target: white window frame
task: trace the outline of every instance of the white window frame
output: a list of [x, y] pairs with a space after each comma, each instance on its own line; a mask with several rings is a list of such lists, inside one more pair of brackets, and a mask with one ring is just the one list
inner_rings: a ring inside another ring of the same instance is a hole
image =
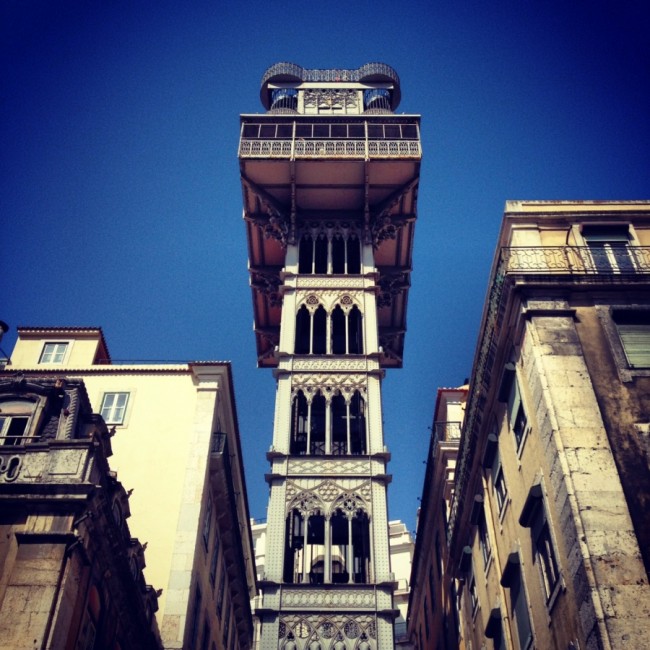
[[[60, 366], [67, 362], [70, 353], [71, 345], [71, 341], [60, 340], [58, 341], [46, 341], [43, 345], [38, 361], [39, 365], [55, 365]], [[57, 360], [56, 359], [59, 354], [61, 359]], [[48, 350], [51, 346], [52, 350]]]
[[[105, 391], [102, 396], [102, 402], [100, 412], [104, 420], [107, 425], [118, 425], [123, 426], [126, 421], [127, 413], [131, 400], [131, 393], [128, 391]], [[122, 396], [126, 396], [126, 400], [123, 406], [118, 406], [114, 404], [107, 406], [106, 401], [109, 396], [116, 396], [118, 399]], [[121, 409], [121, 417], [119, 417], [115, 414]]]
[[[0, 401], [0, 446], [13, 447], [19, 447], [29, 443], [33, 440], [32, 431], [32, 426], [33, 420], [38, 404], [29, 400], [25, 400], [18, 398]], [[25, 420], [25, 425], [20, 436], [15, 436], [11, 438], [7, 438], [12, 422], [17, 419]]]

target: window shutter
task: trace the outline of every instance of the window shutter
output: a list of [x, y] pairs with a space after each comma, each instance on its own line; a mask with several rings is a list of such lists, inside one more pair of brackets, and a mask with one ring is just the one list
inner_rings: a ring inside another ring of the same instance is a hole
[[650, 367], [650, 324], [646, 323], [618, 323], [618, 330], [629, 364], [634, 367]]

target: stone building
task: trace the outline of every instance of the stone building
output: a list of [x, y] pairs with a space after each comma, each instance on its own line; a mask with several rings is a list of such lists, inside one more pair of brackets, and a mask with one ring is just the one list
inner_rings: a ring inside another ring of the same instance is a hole
[[161, 591], [156, 615], [164, 648], [243, 650], [252, 647], [253, 633], [250, 600], [256, 592], [254, 557], [230, 364], [225, 362], [163, 363], [113, 363], [101, 329], [19, 327], [17, 344], [3, 375], [10, 376], [18, 372], [40, 380], [83, 380], [92, 406], [114, 430], [112, 467], [132, 493], [128, 501], [131, 531], [148, 544], [146, 579]]
[[437, 392], [431, 436], [427, 459], [420, 511], [418, 515], [414, 556], [410, 580], [411, 584], [408, 607], [408, 634], [415, 648], [422, 650], [426, 648], [449, 649], [458, 647], [458, 617], [456, 607], [456, 583], [449, 570], [448, 533], [447, 529], [461, 429], [464, 417], [468, 386], [456, 388], [440, 388]]
[[259, 366], [274, 368], [277, 384], [274, 429], [268, 457], [271, 464], [265, 568], [260, 606], [256, 610], [262, 624], [260, 647], [264, 650], [390, 649], [394, 648], [395, 584], [390, 562], [387, 494], [389, 453], [384, 444], [380, 385], [386, 368], [401, 367], [406, 323], [406, 310], [421, 153], [418, 115], [395, 115], [400, 99], [399, 77], [385, 64], [367, 64], [356, 70], [309, 70], [284, 62], [268, 69], [262, 79], [261, 98], [267, 114], [242, 115], [239, 153]]
[[449, 524], [449, 563], [459, 584], [462, 643], [469, 648], [646, 648], [650, 634], [650, 524], [650, 484], [648, 436], [650, 415], [650, 202], [508, 202], [499, 238], [473, 368], [458, 459]]
[[144, 580], [144, 546], [131, 535], [127, 522], [130, 512], [128, 495], [109, 467], [112, 434], [100, 416], [93, 414], [84, 383], [78, 379], [38, 377], [25, 373], [1, 372], [0, 377], [0, 649], [47, 648], [138, 650], [156, 650], [162, 647], [156, 622], [157, 594]]

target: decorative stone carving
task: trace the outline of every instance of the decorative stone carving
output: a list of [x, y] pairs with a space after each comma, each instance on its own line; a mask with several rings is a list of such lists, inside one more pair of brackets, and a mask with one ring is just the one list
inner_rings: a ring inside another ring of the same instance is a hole
[[314, 589], [304, 590], [294, 590], [284, 588], [282, 595], [282, 607], [311, 608], [316, 607], [324, 609], [359, 608], [371, 608], [375, 606], [375, 595], [373, 589], [337, 590], [330, 590], [326, 591]]
[[[312, 642], [319, 641], [321, 647], [330, 650], [340, 650], [356, 648], [360, 648], [362, 643], [368, 643], [376, 638], [376, 622], [374, 616], [367, 614], [358, 614], [354, 616], [333, 613], [329, 614], [290, 614], [286, 613], [282, 616], [279, 626], [279, 648], [285, 650], [302, 649], [309, 649]], [[364, 603], [370, 601], [369, 605], [360, 605], [364, 607], [373, 607], [374, 599], [371, 593], [361, 599]], [[338, 592], [333, 600], [340, 602], [339, 596], [342, 592]], [[331, 604], [326, 609], [333, 608], [345, 605]], [[285, 599], [289, 593], [285, 591]], [[289, 601], [294, 602], [291, 595]], [[311, 597], [305, 600], [314, 600]], [[316, 607], [321, 603], [315, 603]]]
[[362, 374], [324, 374], [320, 375], [303, 373], [295, 373], [292, 377], [292, 395], [295, 396], [299, 390], [302, 390], [309, 403], [318, 392], [324, 395], [327, 400], [337, 394], [342, 394], [348, 401], [357, 389], [365, 399], [367, 380], [367, 376]]
[[257, 271], [251, 271], [251, 287], [265, 295], [268, 296], [271, 306], [281, 306], [282, 302], [282, 298], [279, 292], [281, 281], [278, 273]]
[[349, 109], [357, 109], [358, 105], [358, 91], [350, 89], [311, 89], [303, 91], [305, 111], [311, 112], [319, 110], [324, 111], [329, 111], [335, 108], [345, 113]]
[[299, 290], [297, 293], [297, 301], [296, 306], [298, 310], [304, 304], [312, 314], [321, 304], [329, 314], [331, 313], [338, 304], [347, 314], [355, 304], [363, 313], [363, 293], [359, 291], [347, 291], [343, 295], [340, 290], [319, 290], [317, 295], [313, 290], [306, 292]]
[[289, 459], [289, 473], [294, 474], [308, 474], [316, 472], [320, 474], [330, 474], [335, 475], [339, 474], [348, 475], [368, 474], [370, 465], [368, 459], [358, 460], [347, 459], [335, 460], [323, 460], [319, 458], [313, 459]]
[[304, 516], [319, 513], [327, 516], [337, 510], [342, 510], [347, 516], [352, 516], [361, 509], [369, 515], [371, 514], [371, 488], [370, 481], [352, 482], [352, 485], [343, 486], [330, 479], [326, 479], [319, 482], [314, 486], [307, 489], [290, 480], [286, 483], [286, 515], [295, 508]]
[[404, 272], [393, 274], [383, 274], [380, 278], [378, 284], [380, 291], [377, 298], [377, 308], [388, 307], [392, 305], [394, 296], [408, 289], [410, 283], [409, 274]]
[[358, 276], [352, 276], [344, 277], [340, 276], [332, 277], [328, 277], [318, 276], [317, 280], [314, 276], [298, 276], [296, 285], [298, 289], [305, 288], [309, 288], [313, 289], [317, 282], [319, 288], [327, 289], [331, 288], [348, 289], [363, 289], [365, 285], [365, 278]]
[[325, 373], [333, 371], [366, 371], [368, 363], [366, 359], [349, 359], [343, 358], [329, 359], [320, 357], [319, 359], [313, 359], [295, 358], [292, 366], [294, 371], [302, 371], [321, 372]]

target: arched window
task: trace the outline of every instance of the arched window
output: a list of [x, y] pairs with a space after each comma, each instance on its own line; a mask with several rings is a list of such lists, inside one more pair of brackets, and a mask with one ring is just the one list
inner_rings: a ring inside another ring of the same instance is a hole
[[350, 575], [347, 569], [348, 557], [349, 533], [348, 519], [341, 510], [337, 510], [332, 516], [330, 521], [331, 529], [331, 544], [332, 582], [336, 584], [341, 584], [348, 583]]
[[368, 583], [370, 574], [370, 548], [369, 519], [367, 514], [362, 511], [357, 511], [351, 522], [352, 536], [353, 579], [354, 583]]
[[331, 319], [332, 323], [332, 354], [346, 354], [346, 316], [339, 304], [337, 305], [332, 313]]
[[303, 274], [361, 274], [361, 240], [355, 232], [350, 232], [344, 235], [339, 230], [332, 234], [330, 230], [329, 233], [321, 232], [315, 238], [309, 233], [303, 235], [299, 241], [298, 258], [298, 273]]
[[299, 242], [299, 274], [309, 274], [313, 273], [314, 243], [311, 235], [304, 235]]
[[350, 430], [350, 442], [349, 453], [353, 455], [363, 455], [367, 454], [366, 435], [365, 406], [364, 401], [359, 392], [355, 390], [349, 405], [349, 416], [348, 418]]
[[311, 328], [311, 315], [304, 304], [298, 311], [296, 318], [295, 347], [295, 354], [309, 354], [310, 350]]
[[311, 514], [308, 519], [308, 528], [307, 543], [305, 548], [306, 564], [309, 570], [309, 582], [312, 584], [322, 584], [324, 581], [325, 557], [325, 517], [320, 514]]
[[352, 234], [347, 240], [346, 244], [347, 260], [347, 267], [346, 272], [349, 274], [361, 274], [361, 247], [359, 238]]
[[315, 354], [326, 354], [327, 322], [327, 314], [323, 306], [321, 304], [314, 313], [313, 326], [312, 353]]
[[360, 311], [355, 304], [348, 315], [348, 348], [347, 350], [349, 354], [363, 354], [363, 348], [362, 316]]
[[297, 509], [292, 509], [288, 516], [286, 521], [285, 542], [285, 551], [283, 577], [284, 582], [289, 583], [296, 583], [301, 581], [302, 571], [302, 551], [304, 547], [304, 522], [303, 517]]
[[310, 446], [310, 453], [314, 455], [324, 455], [326, 450], [326, 413], [327, 405], [324, 395], [318, 394], [313, 399], [311, 409], [310, 432], [309, 431]]
[[332, 436], [331, 447], [331, 453], [334, 455], [344, 455], [348, 453], [348, 448], [347, 444], [348, 438], [348, 407], [342, 395], [336, 395], [331, 402], [331, 432]]
[[290, 453], [294, 455], [304, 455], [307, 451], [308, 412], [308, 406], [307, 401], [302, 391], [299, 391], [294, 399], [292, 407], [292, 425], [291, 436]]
[[315, 244], [314, 267], [314, 274], [327, 274], [328, 270], [328, 239], [323, 233], [317, 237]]
[[332, 240], [332, 273], [337, 274], [344, 274], [346, 271], [346, 241], [341, 235], [337, 235]]

